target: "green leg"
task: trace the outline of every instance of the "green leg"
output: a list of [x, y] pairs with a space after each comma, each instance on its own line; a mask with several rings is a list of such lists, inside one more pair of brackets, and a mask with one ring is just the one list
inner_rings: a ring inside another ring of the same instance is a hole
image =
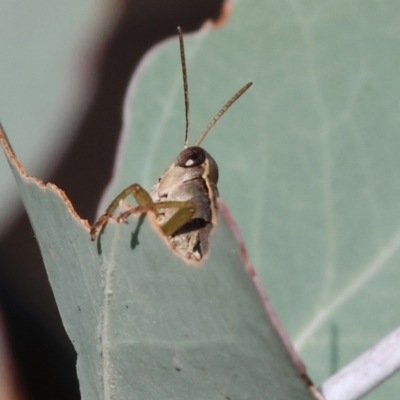
[[177, 208], [177, 212], [166, 222], [160, 227], [166, 235], [170, 236], [176, 232], [188, 222], [190, 221], [194, 214], [196, 210], [195, 205], [190, 201], [166, 201], [164, 202], [160, 202], [148, 204], [147, 206], [140, 206], [122, 213], [118, 218], [118, 222], [125, 221], [131, 213], [140, 212], [145, 212], [152, 211], [156, 213], [158, 209], [173, 208]]
[[138, 204], [138, 206], [121, 214], [118, 218], [119, 222], [126, 220], [131, 213], [154, 211], [158, 216], [157, 209], [173, 208], [177, 208], [177, 211], [161, 228], [168, 237], [174, 233], [187, 223], [191, 219], [195, 212], [195, 205], [190, 201], [171, 201], [154, 203], [149, 193], [138, 184], [132, 184], [121, 192], [112, 202], [106, 210], [106, 212], [91, 226], [90, 233], [91, 239], [93, 242], [96, 238], [98, 231], [102, 231], [110, 218], [118, 207], [120, 201], [131, 195], [132, 195]]
[[103, 230], [106, 224], [113, 214], [118, 207], [120, 201], [131, 195], [135, 198], [139, 206], [144, 207], [151, 205], [153, 202], [148, 192], [144, 189], [138, 184], [132, 184], [127, 188], [122, 191], [112, 202], [106, 210], [106, 212], [91, 226], [90, 233], [91, 239], [93, 242], [96, 238], [98, 230]]
[[167, 221], [160, 227], [166, 235], [170, 236], [176, 232], [192, 219], [193, 215], [195, 214], [196, 208], [193, 202], [189, 201], [183, 202], [176, 202], [155, 203], [156, 208], [165, 208], [166, 203], [170, 204], [166, 207], [174, 207], [178, 208], [177, 212]]

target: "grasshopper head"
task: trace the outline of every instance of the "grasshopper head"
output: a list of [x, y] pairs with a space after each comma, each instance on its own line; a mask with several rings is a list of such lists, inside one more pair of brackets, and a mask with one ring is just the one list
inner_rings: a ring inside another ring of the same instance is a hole
[[166, 169], [152, 189], [152, 197], [156, 202], [165, 198], [177, 200], [189, 200], [198, 190], [202, 191], [205, 186], [199, 182], [205, 182], [206, 185], [216, 188], [218, 180], [218, 168], [217, 164], [210, 154], [200, 147], [196, 146], [191, 146], [181, 151], [178, 155], [173, 163]]
[[174, 164], [176, 168], [181, 168], [187, 171], [188, 174], [193, 176], [193, 178], [202, 177], [209, 180], [215, 185], [217, 184], [218, 180], [219, 173], [217, 164], [210, 154], [200, 147], [198, 146], [192, 146], [181, 151], [175, 160]]

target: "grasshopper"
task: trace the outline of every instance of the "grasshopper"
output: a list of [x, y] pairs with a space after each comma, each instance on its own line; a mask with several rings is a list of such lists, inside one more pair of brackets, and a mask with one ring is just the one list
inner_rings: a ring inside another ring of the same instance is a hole
[[199, 261], [208, 252], [210, 232], [216, 224], [217, 211], [216, 200], [219, 195], [217, 187], [218, 177], [218, 166], [215, 160], [200, 145], [212, 127], [227, 110], [253, 83], [248, 83], [242, 88], [228, 101], [208, 124], [193, 146], [188, 146], [189, 132], [189, 105], [187, 73], [182, 30], [178, 26], [178, 31], [183, 79], [186, 125], [184, 147], [175, 160], [164, 172], [160, 177], [149, 193], [138, 184], [133, 184], [126, 188], [114, 199], [105, 212], [92, 226], [90, 231], [91, 239], [95, 240], [99, 231], [102, 232], [106, 224], [118, 207], [120, 202], [131, 194], [139, 205], [119, 215], [117, 222], [124, 222], [133, 213], [140, 213], [153, 212], [156, 216], [157, 222], [176, 250], [186, 258]]

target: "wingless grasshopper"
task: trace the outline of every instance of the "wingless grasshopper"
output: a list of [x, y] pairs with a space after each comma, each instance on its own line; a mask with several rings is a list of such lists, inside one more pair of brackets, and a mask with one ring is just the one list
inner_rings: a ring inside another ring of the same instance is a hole
[[193, 146], [188, 146], [189, 130], [189, 107], [187, 74], [182, 30], [178, 28], [184, 91], [186, 126], [184, 148], [178, 155], [175, 160], [165, 171], [149, 193], [138, 184], [133, 184], [124, 190], [114, 199], [105, 212], [92, 226], [90, 231], [91, 239], [95, 240], [98, 232], [103, 230], [107, 222], [118, 207], [120, 201], [132, 194], [138, 206], [123, 213], [117, 218], [118, 222], [126, 221], [130, 214], [151, 212], [155, 213], [159, 225], [176, 250], [186, 258], [190, 259], [199, 260], [207, 253], [210, 232], [216, 224], [216, 199], [219, 195], [217, 187], [218, 177], [218, 167], [215, 161], [200, 145], [211, 128], [225, 112], [253, 83], [248, 83], [231, 98], [208, 124]]

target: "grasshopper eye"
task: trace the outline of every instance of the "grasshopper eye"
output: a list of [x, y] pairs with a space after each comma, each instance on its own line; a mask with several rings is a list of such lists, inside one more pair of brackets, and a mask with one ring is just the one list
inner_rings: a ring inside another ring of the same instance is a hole
[[202, 148], [195, 146], [189, 147], [181, 152], [178, 156], [174, 164], [179, 167], [188, 168], [195, 167], [200, 165], [205, 162], [206, 156], [205, 152]]

